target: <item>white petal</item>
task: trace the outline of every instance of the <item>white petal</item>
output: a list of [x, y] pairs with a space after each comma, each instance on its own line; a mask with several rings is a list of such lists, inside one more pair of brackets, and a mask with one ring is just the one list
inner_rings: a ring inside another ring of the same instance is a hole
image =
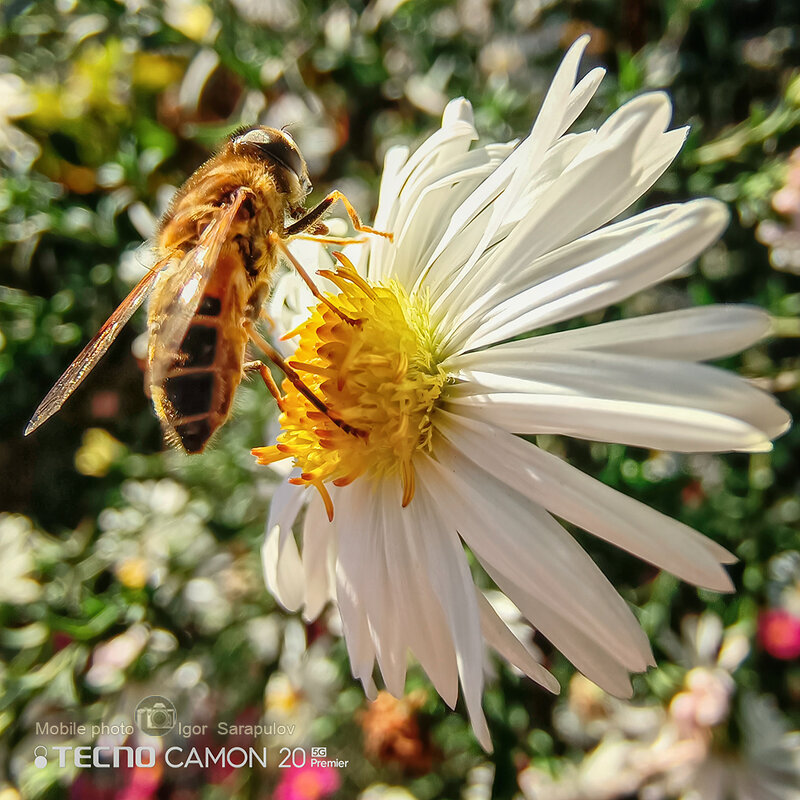
[[328, 601], [335, 598], [334, 588], [335, 576], [335, 526], [329, 521], [322, 501], [316, 496], [309, 504], [304, 523], [302, 557], [305, 585], [305, 607], [302, 616], [307, 623], [317, 618]]
[[387, 481], [373, 483], [372, 489], [381, 512], [374, 529], [374, 549], [365, 551], [363, 568], [370, 574], [366, 578], [369, 594], [365, 599], [370, 627], [378, 661], [388, 691], [399, 699], [404, 695], [409, 633], [404, 622], [402, 606], [403, 598], [404, 575], [397, 564], [389, 560], [389, 540], [403, 535], [402, 524], [397, 512], [401, 507], [400, 496], [391, 504], [391, 486], [387, 486]]
[[[359, 539], [343, 532], [339, 563], [339, 576], [354, 575], [349, 581], [365, 616], [367, 630], [388, 690], [398, 698], [404, 694], [406, 651], [411, 648], [443, 697], [453, 707], [457, 699], [458, 673], [452, 636], [428, 574], [428, 557], [425, 549], [414, 543], [417, 525], [422, 524], [427, 531], [438, 520], [408, 518], [409, 512], [402, 510], [400, 485], [396, 479], [369, 481], [363, 479], [355, 484], [356, 496], [348, 489], [346, 502], [363, 508], [372, 500], [372, 517], [358, 533]], [[352, 524], [348, 512], [339, 521], [340, 527]], [[458, 556], [464, 560], [463, 552]]]
[[[386, 555], [386, 539], [395, 532], [395, 525], [386, 501], [383, 483], [361, 480], [360, 492], [369, 496], [356, 503], [358, 507], [373, 512], [363, 520], [364, 526], [359, 530], [354, 527], [345, 532], [346, 517], [338, 527], [340, 541], [339, 566], [346, 564], [351, 575], [358, 571], [359, 600], [364, 608], [376, 657], [388, 691], [396, 697], [402, 697], [404, 693], [407, 641], [397, 609], [397, 591], [396, 576], [390, 571]], [[348, 552], [344, 553], [344, 543], [349, 539]]]
[[[272, 338], [280, 352], [287, 358], [294, 354], [297, 346], [297, 337], [287, 340], [279, 338], [284, 334], [295, 329], [308, 318], [308, 309], [317, 303], [309, 288], [293, 269], [284, 271], [277, 280], [269, 300], [268, 309], [269, 316], [275, 323], [275, 329], [272, 333]], [[295, 239], [291, 244], [291, 249], [294, 255], [309, 272], [332, 268], [335, 262], [328, 252], [318, 243]], [[320, 291], [330, 291], [336, 289], [335, 285], [318, 275], [314, 278]], [[282, 468], [283, 461], [270, 466], [273, 470]], [[279, 430], [277, 419], [274, 426]]]
[[304, 579], [302, 565], [296, 543], [292, 534], [292, 527], [299, 512], [307, 498], [304, 488], [283, 482], [276, 490], [273, 496], [266, 530], [266, 534], [261, 550], [262, 564], [267, 588], [281, 605], [290, 611], [295, 611], [303, 604], [304, 588]]
[[[770, 316], [760, 308], [744, 305], [724, 305], [720, 304], [660, 313], [598, 324], [576, 329], [538, 336], [491, 347], [491, 353], [498, 355], [508, 353], [526, 354], [533, 359], [539, 352], [552, 353], [573, 350], [600, 351], [676, 360], [699, 361], [711, 360], [738, 353], [768, 335], [771, 327]], [[459, 356], [444, 365], [448, 369], [453, 365], [470, 364], [471, 356]]]
[[[630, 205], [654, 180], [651, 161], [653, 152], [660, 152], [662, 138], [670, 140], [669, 157], [663, 164], [659, 155], [659, 174], [673, 158], [682, 144], [685, 132], [664, 132], [670, 117], [669, 99], [663, 93], [653, 93], [632, 100], [612, 115], [596, 134], [581, 139], [587, 143], [565, 167], [550, 180], [538, 183], [526, 214], [507, 236], [492, 252], [492, 273], [499, 276], [513, 275], [519, 267], [590, 232], [611, 219]], [[485, 283], [490, 277], [485, 270], [464, 280], [447, 295], [449, 312], [446, 316], [436, 313], [447, 330], [453, 320], [453, 309], [467, 307], [483, 293]], [[553, 147], [538, 168], [545, 175], [551, 174], [546, 161], [560, 148]], [[434, 312], [442, 302], [440, 298], [434, 305]]]
[[[518, 406], [517, 417], [524, 427], [509, 429], [519, 433], [541, 432], [538, 424], [553, 425], [561, 407], [561, 428], [549, 431], [592, 438], [609, 435], [609, 424], [613, 425], [614, 403], [620, 403], [617, 422], [622, 438], [608, 440], [657, 448], [699, 451], [750, 449], [784, 433], [791, 419], [772, 397], [732, 373], [711, 366], [636, 355], [575, 350], [522, 354], [518, 348], [495, 347], [452, 360], [452, 364], [462, 366], [457, 375], [463, 383], [450, 392], [454, 403], [487, 408], [499, 406], [507, 410]], [[577, 408], [588, 409], [595, 400], [606, 418], [578, 418], [568, 410], [572, 401], [578, 402]], [[710, 425], [693, 431], [690, 422], [682, 432], [675, 424], [689, 417]], [[639, 415], [651, 425], [650, 430], [634, 428]], [[531, 403], [525, 412], [526, 401], [517, 399], [522, 395], [531, 395]], [[708, 423], [709, 414], [719, 418]]]
[[529, 258], [517, 264], [509, 264], [493, 257], [486, 259], [485, 267], [480, 276], [474, 276], [472, 292], [476, 299], [475, 303], [461, 314], [461, 319], [466, 320], [473, 316], [479, 317], [534, 285], [555, 277], [579, 265], [591, 262], [613, 253], [629, 243], [655, 230], [674, 218], [682, 209], [682, 204], [670, 204], [651, 209], [603, 228], [536, 258]]
[[641, 152], [647, 152], [653, 144], [652, 139], [662, 135], [661, 124], [653, 131], [651, 122], [661, 109], [669, 109], [669, 100], [662, 94], [653, 94], [639, 97], [619, 109], [594, 136], [585, 139], [586, 143], [562, 172], [539, 188], [537, 203], [498, 249], [497, 256], [513, 263], [536, 257], [590, 232], [614, 217], [630, 204], [620, 198], [628, 196], [627, 184], [638, 176], [642, 166], [636, 162]]
[[410, 151], [407, 146], [400, 145], [392, 147], [386, 152], [381, 178], [381, 182], [378, 205], [375, 217], [375, 225], [381, 229], [385, 228], [393, 211], [399, 197], [402, 186], [402, 172], [404, 165], [408, 162]]
[[677, 452], [769, 452], [772, 447], [770, 440], [761, 431], [745, 422], [714, 412], [661, 404], [563, 395], [542, 395], [518, 393], [498, 393], [490, 395], [454, 397], [447, 407], [457, 413], [522, 434], [555, 433], [595, 441], [610, 442]]
[[[402, 184], [401, 171], [409, 156], [409, 148], [405, 146], [394, 146], [387, 151], [384, 161], [377, 209], [373, 226], [378, 230], [390, 231], [397, 211], [398, 200]], [[390, 268], [393, 257], [393, 245], [383, 237], [372, 237], [366, 245], [357, 245], [353, 255], [358, 257], [352, 260], [361, 274], [375, 282], [383, 280], [386, 271]], [[350, 250], [345, 253], [350, 257]]]
[[[338, 600], [354, 675], [370, 686], [373, 665], [376, 657], [388, 690], [396, 696], [403, 695], [407, 647], [411, 648], [445, 700], [453, 707], [457, 699], [458, 677], [460, 673], [467, 703], [479, 740], [486, 747], [491, 747], [480, 707], [482, 688], [481, 660], [482, 646], [477, 611], [461, 598], [455, 602], [465, 577], [469, 580], [469, 590], [474, 608], [473, 587], [462, 548], [451, 550], [446, 545], [449, 534], [440, 530], [442, 522], [435, 514], [425, 513], [424, 498], [415, 504], [414, 517], [401, 507], [401, 492], [398, 480], [369, 481], [362, 479], [349, 486], [340, 503], [336, 497], [339, 556], [337, 564]], [[477, 677], [473, 663], [478, 663]]]
[[[596, 67], [581, 79], [570, 93], [561, 123], [561, 133], [565, 132], [577, 119], [592, 99], [604, 77], [606, 73], [605, 69]], [[578, 45], [577, 41], [572, 47]]]
[[557, 252], [548, 255], [549, 264], [541, 279], [532, 281], [528, 288], [501, 304], [485, 316], [475, 332], [459, 331], [454, 337], [459, 349], [475, 349], [551, 324], [605, 307], [670, 276], [678, 268], [694, 259], [701, 251], [718, 238], [728, 221], [727, 208], [716, 200], [704, 199], [669, 208], [670, 212], [644, 233], [627, 237], [627, 241], [611, 251], [586, 260], [586, 256], [596, 242], [602, 244], [609, 231], [604, 231], [565, 246], [563, 254]]
[[672, 114], [671, 100], [665, 92], [651, 92], [633, 98], [618, 109], [600, 129], [599, 134], [610, 133], [626, 128], [642, 131], [639, 135], [635, 135], [635, 159], [631, 177], [624, 179], [614, 186], [610, 195], [584, 220], [584, 230], [589, 231], [612, 219], [638, 199], [650, 188], [672, 162], [682, 147], [688, 133], [689, 127], [668, 130]]
[[617, 659], [609, 646], [602, 646], [582, 628], [577, 627], [570, 617], [555, 607], [536, 601], [521, 588], [509, 585], [507, 592], [527, 618], [533, 622], [541, 633], [585, 676], [607, 692], [618, 697], [629, 698], [633, 692], [629, 676], [629, 669]]
[[[491, 320], [497, 309], [508, 304], [532, 286], [541, 284], [579, 265], [591, 262], [613, 253], [625, 245], [661, 225], [680, 208], [679, 203], [656, 208], [609, 226], [536, 258], [532, 257], [521, 263], [512, 263], [496, 258], [494, 248], [486, 253], [478, 263], [475, 273], [470, 277], [469, 285], [462, 289], [462, 303], [447, 310], [445, 330], [451, 330], [448, 353], [466, 349], [466, 344], [476, 338], [476, 331]], [[466, 302], [469, 297], [475, 298], [470, 303]]]
[[[447, 489], [437, 491], [437, 496], [449, 494], [448, 512], [457, 523], [460, 534], [502, 590], [523, 610], [518, 600], [511, 592], [518, 588], [539, 606], [544, 605], [567, 617], [601, 648], [609, 650], [615, 659], [633, 671], [643, 671], [652, 661], [649, 642], [627, 605], [577, 542], [540, 507], [475, 464], [441, 438], [435, 442], [435, 451], [442, 464], [446, 464]], [[530, 620], [547, 638], [552, 634], [534, 617]]]
[[542, 666], [525, 646], [514, 634], [500, 617], [482, 592], [477, 589], [477, 595], [480, 614], [482, 631], [487, 642], [504, 658], [523, 672], [530, 678], [554, 693], [559, 693], [560, 685], [553, 675]]
[[470, 198], [466, 200], [453, 216], [430, 260], [434, 262], [453, 241], [460, 237], [468, 222], [478, 217], [484, 209], [490, 210], [490, 216], [483, 221], [481, 237], [472, 249], [472, 254], [439, 296], [435, 298], [437, 303], [444, 303], [469, 276], [486, 248], [527, 191], [548, 149], [574, 120], [591, 97], [603, 73], [593, 72], [576, 87], [575, 80], [579, 63], [589, 37], [581, 37], [571, 47], [564, 57], [551, 84], [530, 134]]
[[[434, 295], [457, 279], [458, 272], [477, 247], [491, 214], [491, 204], [502, 187], [497, 183], [496, 172], [513, 151], [516, 143], [488, 145], [465, 154], [454, 162], [443, 163], [440, 168], [443, 176], [437, 180], [435, 199], [439, 201], [439, 206], [432, 206], [432, 195], [428, 200], [427, 215], [423, 214], [424, 209], [420, 205], [414, 209], [414, 219], [423, 221], [422, 234], [417, 227], [406, 230], [405, 241], [420, 254], [418, 263], [413, 268], [414, 281], [413, 288], [416, 292], [421, 289]], [[450, 219], [447, 247], [442, 245], [441, 226], [444, 219]], [[464, 211], [467, 203], [478, 209], [473, 213]], [[422, 237], [425, 247], [418, 247], [414, 241]]]
[[375, 659], [375, 650], [367, 619], [367, 604], [371, 598], [366, 593], [364, 583], [364, 562], [363, 555], [365, 544], [372, 534], [371, 527], [374, 523], [379, 510], [374, 500], [357, 481], [348, 490], [348, 503], [338, 503], [337, 508], [337, 517], [334, 522], [337, 530], [338, 554], [336, 569], [337, 587], [336, 597], [341, 617], [344, 636], [350, 658], [353, 675], [362, 682], [368, 697], [374, 699], [376, 691], [372, 676]]
[[444, 280], [444, 272], [450, 270], [449, 261], [453, 259], [453, 252], [446, 252], [447, 258], [441, 257], [423, 270], [439, 240], [442, 220], [454, 213], [465, 198], [473, 194], [485, 178], [492, 174], [500, 160], [497, 148], [480, 148], [439, 161], [427, 174], [425, 184], [408, 191], [403, 199], [403, 207], [395, 219], [394, 233], [397, 244], [392, 276], [408, 287], [419, 285], [424, 279], [430, 281], [428, 270], [437, 269], [438, 280]]
[[396, 580], [399, 587], [398, 610], [403, 614], [409, 642], [412, 651], [433, 683], [437, 691], [451, 708], [455, 707], [458, 696], [458, 667], [451, 632], [431, 580], [432, 568], [428, 561], [427, 549], [418, 541], [420, 536], [439, 535], [438, 531], [432, 532], [432, 526], [435, 522], [418, 513], [419, 504], [413, 503], [405, 509], [399, 506], [400, 495], [398, 486], [395, 509], [404, 529], [388, 542], [388, 552], [392, 562], [397, 568]]
[[483, 686], [483, 674], [482, 670], [484, 649], [475, 590], [463, 548], [451, 520], [439, 514], [436, 465], [429, 458], [419, 458], [414, 462], [420, 478], [413, 502], [418, 505], [415, 510], [426, 527], [418, 530], [416, 541], [420, 553], [424, 553], [428, 566], [430, 580], [448, 623], [452, 635], [465, 702], [476, 737], [484, 749], [491, 751], [491, 741], [481, 706]]
[[[469, 504], [462, 488], [446, 488], [455, 480], [449, 471], [441, 471], [436, 491], [437, 500], [458, 526], [461, 533], [471, 532], [473, 551], [480, 556], [488, 573], [540, 632], [545, 636], [579, 669], [588, 677], [606, 690], [619, 696], [629, 696], [631, 691], [628, 675], [628, 668], [643, 669], [642, 657], [635, 656], [635, 668], [623, 663], [629, 654], [624, 644], [625, 636], [620, 630], [610, 638], [597, 632], [594, 626], [576, 622], [573, 618], [571, 606], [561, 610], [560, 603], [564, 592], [558, 593], [558, 603], [534, 581], [524, 577], [524, 587], [519, 586], [489, 563], [493, 553], [485, 549], [480, 553], [473, 542], [486, 538], [486, 547], [492, 550], [491, 537], [501, 529], [494, 517], [494, 504], [487, 518], [483, 509]], [[601, 613], [609, 609], [602, 598], [594, 598], [593, 610], [599, 605]], [[650, 652], [645, 638], [641, 654]], [[574, 591], [576, 582], [567, 580], [568, 588]], [[648, 654], [646, 663], [652, 663]], [[620, 650], [627, 652], [621, 656]]]
[[[376, 227], [394, 232], [397, 226], [403, 224], [398, 215], [406, 212], [429, 182], [440, 164], [467, 152], [472, 141], [478, 136], [465, 110], [470, 105], [463, 100], [452, 102], [445, 111], [442, 126], [423, 142], [391, 178], [393, 194], [381, 191], [381, 203], [386, 200], [385, 205], [381, 205], [376, 216]], [[358, 264], [362, 272], [372, 281], [384, 280], [403, 268], [394, 266], [402, 244], [399, 237], [393, 243], [382, 237], [371, 237], [368, 244], [369, 262], [365, 274], [363, 264]], [[393, 158], [399, 160], [402, 151], [397, 151]], [[392, 170], [398, 169], [399, 164], [393, 161]], [[399, 275], [402, 279], [408, 276]]]
[[[344, 551], [340, 563], [340, 577], [355, 572], [353, 592], [364, 611], [366, 628], [373, 643], [388, 690], [397, 696], [402, 696], [405, 671], [405, 652], [410, 647], [441, 695], [452, 708], [456, 704], [458, 692], [458, 672], [452, 636], [430, 578], [427, 548], [416, 541], [422, 530], [427, 536], [439, 521], [419, 516], [417, 503], [413, 511], [402, 508], [400, 487], [396, 480], [367, 482], [361, 479], [356, 485], [355, 497], [338, 490], [342, 502], [365, 510], [366, 494], [374, 503], [373, 514], [380, 514], [380, 521], [368, 524], [369, 533], [360, 543], [359, 563], [351, 568], [352, 548], [359, 548], [358, 539], [345, 535]], [[350, 514], [346, 511], [338, 517], [340, 525], [351, 525]], [[464, 559], [463, 551], [457, 557]]]
[[694, 584], [719, 591], [731, 591], [732, 585], [720, 563], [731, 563], [736, 560], [728, 551], [680, 522], [676, 521], [590, 477], [562, 460], [519, 438], [481, 423], [442, 412], [436, 417], [437, 429], [465, 455], [473, 460], [478, 459], [485, 469], [558, 516], [609, 542]]

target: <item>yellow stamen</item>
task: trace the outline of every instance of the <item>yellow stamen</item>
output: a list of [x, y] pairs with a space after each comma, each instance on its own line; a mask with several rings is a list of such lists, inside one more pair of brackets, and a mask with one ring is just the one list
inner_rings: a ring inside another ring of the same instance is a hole
[[[300, 337], [291, 365], [302, 372], [309, 389], [326, 404], [328, 415], [319, 411], [288, 380], [282, 385], [285, 393], [280, 421], [282, 430], [274, 447], [256, 448], [253, 452], [261, 464], [291, 457], [302, 474], [290, 482], [317, 488], [331, 519], [334, 507], [324, 484], [343, 487], [363, 476], [374, 478], [396, 475], [403, 487], [402, 504], [406, 507], [413, 499], [415, 488], [414, 455], [431, 448], [432, 416], [446, 381], [445, 372], [440, 368], [436, 335], [430, 323], [427, 296], [410, 297], [397, 283], [371, 285], [360, 276], [347, 258], [337, 252], [340, 267], [326, 276], [340, 289], [340, 294], [328, 296], [313, 309], [309, 318], [291, 333]], [[332, 421], [336, 419], [363, 435], [355, 436]], [[342, 315], [360, 321], [355, 326], [342, 320]]]
[[358, 273], [351, 261], [341, 252], [334, 252], [333, 254], [342, 265], [340, 268], [342, 274], [349, 280], [360, 288], [366, 295], [372, 299], [376, 299], [377, 296], [370, 286]]
[[281, 341], [287, 341], [299, 335], [301, 331], [304, 327], [306, 323], [305, 322], [288, 332], [282, 335], [280, 338]]
[[333, 521], [334, 515], [334, 508], [333, 503], [324, 483], [315, 480], [312, 485], [317, 489], [323, 501], [326, 511], [327, 516], [329, 521]]
[[409, 461], [404, 461], [401, 466], [402, 470], [403, 493], [402, 506], [406, 508], [413, 498], [415, 487], [415, 474], [413, 464]]
[[287, 458], [287, 454], [281, 451], [279, 445], [252, 448], [251, 454], [256, 457], [258, 465], [268, 465]]
[[317, 274], [328, 279], [337, 286], [340, 290], [345, 291], [347, 290], [346, 283], [348, 283], [347, 279], [340, 273], [329, 270], [319, 270]]
[[299, 371], [322, 376], [325, 377], [332, 377], [336, 375], [336, 371], [330, 368], [326, 369], [312, 364], [310, 364], [293, 360], [288, 362], [290, 366]]

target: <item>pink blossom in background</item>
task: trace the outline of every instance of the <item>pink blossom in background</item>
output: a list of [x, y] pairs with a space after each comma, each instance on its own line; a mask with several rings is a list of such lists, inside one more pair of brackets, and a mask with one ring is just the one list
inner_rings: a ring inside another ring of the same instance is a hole
[[130, 779], [116, 795], [116, 800], [149, 800], [154, 797], [159, 787], [163, 771], [163, 765], [159, 764], [154, 768], [135, 767], [130, 773]]
[[55, 631], [52, 635], [52, 644], [54, 651], [58, 652], [71, 644], [73, 640], [70, 635], [61, 631]]
[[767, 653], [776, 658], [784, 660], [792, 660], [800, 657], [800, 618], [783, 609], [772, 609], [762, 613], [759, 618], [758, 629], [758, 639], [761, 645]]
[[331, 767], [306, 765], [301, 767], [293, 767], [285, 771], [273, 795], [273, 800], [321, 800], [332, 795], [340, 787], [340, 780], [336, 769]]
[[106, 781], [96, 781], [90, 773], [84, 772], [77, 776], [70, 786], [69, 793], [70, 800], [115, 800], [116, 789], [113, 783]]

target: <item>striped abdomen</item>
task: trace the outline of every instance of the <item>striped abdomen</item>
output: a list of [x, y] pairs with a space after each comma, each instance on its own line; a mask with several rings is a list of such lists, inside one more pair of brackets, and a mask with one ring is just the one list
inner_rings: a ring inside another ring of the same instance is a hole
[[162, 389], [171, 409], [170, 421], [184, 449], [189, 453], [201, 453], [213, 433], [227, 420], [234, 394], [241, 379], [241, 369], [244, 353], [244, 340], [239, 336], [231, 336], [230, 323], [223, 320], [221, 300], [205, 294], [182, 342], [179, 354], [168, 373]]

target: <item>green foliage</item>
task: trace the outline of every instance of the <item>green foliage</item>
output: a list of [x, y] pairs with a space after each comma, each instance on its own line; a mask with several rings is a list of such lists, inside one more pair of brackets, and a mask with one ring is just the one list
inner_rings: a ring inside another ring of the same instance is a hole
[[[413, 713], [425, 767], [364, 752], [363, 693], [354, 683], [332, 618], [309, 627], [277, 609], [263, 587], [258, 551], [276, 476], [254, 464], [249, 449], [267, 442], [274, 408], [260, 384], [242, 386], [233, 418], [203, 457], [164, 452], [131, 347], [144, 322], [137, 317], [62, 412], [27, 440], [21, 433], [37, 402], [143, 271], [145, 240], [173, 191], [233, 127], [260, 119], [299, 126], [317, 192], [346, 183], [368, 218], [384, 153], [395, 143], [413, 144], [433, 128], [447, 99], [463, 94], [472, 101], [481, 134], [498, 141], [525, 134], [564, 46], [584, 30], [594, 34], [587, 62], [608, 67], [609, 76], [579, 125], [589, 127], [637, 92], [662, 87], [675, 98], [674, 124], [693, 126], [684, 151], [644, 203], [655, 204], [710, 193], [729, 203], [735, 218], [722, 241], [703, 256], [693, 273], [608, 312], [609, 318], [695, 303], [750, 302], [769, 309], [788, 338], [773, 339], [728, 362], [779, 395], [797, 418], [800, 380], [797, 274], [772, 268], [762, 224], [791, 225], [771, 200], [790, 178], [789, 155], [799, 145], [798, 4], [667, 0], [651, 3], [408, 0], [404, 3], [309, 2], [60, 0], [31, 3], [21, 0], [0, 7], [0, 163], [0, 425], [2, 584], [0, 591], [0, 788], [27, 797], [118, 797], [97, 775], [32, 766], [35, 722], [45, 720], [97, 722], [129, 719], [140, 697], [168, 694], [184, 719], [205, 723], [261, 718], [299, 726], [298, 743], [323, 745], [352, 766], [342, 773], [341, 797], [354, 797], [374, 783], [404, 786], [419, 799], [488, 796], [482, 764], [492, 763], [496, 799], [517, 794], [519, 771], [527, 765], [558, 776], [594, 745], [556, 725], [576, 696], [571, 665], [541, 642], [547, 662], [569, 693], [557, 701], [501, 664], [484, 703], [497, 750], [488, 758], [475, 744], [462, 707], [449, 711], [417, 669], [407, 687], [425, 692], [424, 704]], [[734, 674], [736, 700], [724, 747], [737, 752], [746, 692], [773, 696], [795, 729], [799, 724], [800, 666], [768, 655], [755, 641], [759, 613], [800, 593], [800, 575], [790, 560], [800, 547], [797, 456], [800, 432], [794, 429], [768, 454], [686, 458], [610, 445], [539, 439], [599, 479], [693, 526], [736, 553], [733, 597], [693, 590], [592, 539], [576, 534], [638, 614], [655, 647], [659, 668], [636, 680], [636, 701], [649, 708], [667, 704], [682, 688], [689, 666], [676, 653], [675, 639], [686, 616], [710, 610], [750, 641], [750, 654]], [[276, 783], [277, 739], [272, 739], [270, 769], [162, 777], [160, 797], [264, 797]]]

